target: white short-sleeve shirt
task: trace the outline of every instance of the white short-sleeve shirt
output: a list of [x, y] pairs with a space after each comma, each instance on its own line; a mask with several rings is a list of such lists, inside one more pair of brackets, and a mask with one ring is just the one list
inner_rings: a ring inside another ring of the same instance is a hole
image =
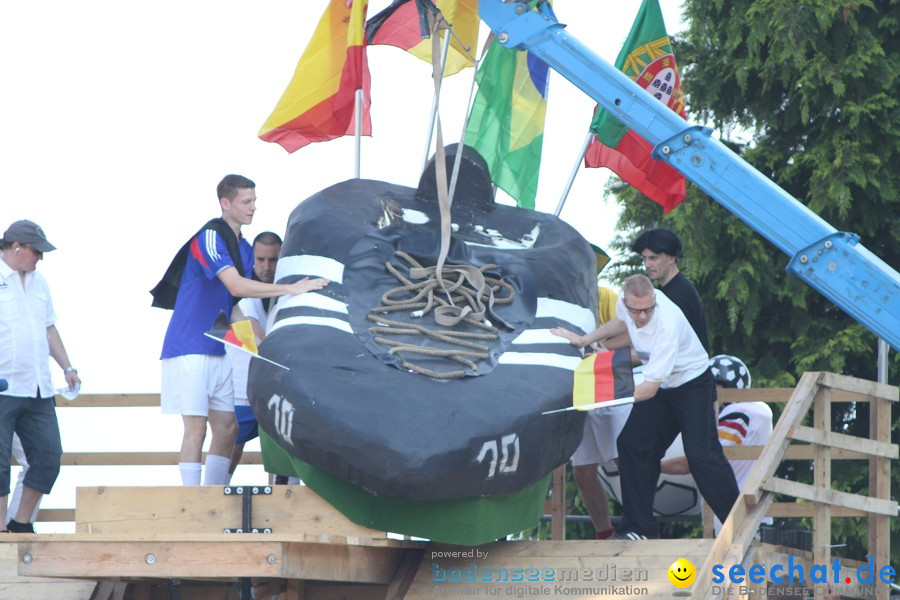
[[43, 276], [35, 271], [26, 273], [23, 284], [18, 272], [0, 258], [0, 378], [7, 379], [9, 386], [4, 395], [34, 398], [39, 391], [41, 397], [53, 397], [53, 390], [49, 362], [50, 356], [47, 329], [57, 321], [47, 283]]
[[693, 329], [681, 310], [661, 292], [654, 290], [656, 307], [648, 323], [643, 327], [638, 328], [624, 304], [624, 295], [618, 299], [616, 315], [626, 323], [633, 347], [644, 366], [643, 373], [645, 380], [660, 382], [660, 387], [664, 389], [675, 388], [701, 375], [709, 366], [709, 358]]

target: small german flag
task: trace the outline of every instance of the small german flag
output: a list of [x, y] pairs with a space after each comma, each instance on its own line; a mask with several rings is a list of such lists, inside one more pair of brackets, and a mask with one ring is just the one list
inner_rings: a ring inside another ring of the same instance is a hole
[[204, 333], [205, 336], [245, 352], [255, 357], [286, 370], [290, 369], [259, 354], [250, 319], [246, 319], [231, 323], [224, 311], [221, 311], [210, 330]]
[[634, 384], [629, 347], [615, 350], [591, 354], [582, 361], [574, 372], [573, 407], [577, 410], [587, 410], [633, 402]]
[[212, 338], [245, 350], [253, 354], [259, 354], [251, 324], [249, 319], [230, 323], [223, 310], [219, 315], [209, 331], [205, 335]]

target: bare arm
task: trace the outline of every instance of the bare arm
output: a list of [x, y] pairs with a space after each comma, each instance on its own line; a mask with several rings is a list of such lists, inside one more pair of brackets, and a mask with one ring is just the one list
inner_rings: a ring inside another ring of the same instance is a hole
[[271, 284], [253, 280], [241, 276], [235, 267], [228, 267], [216, 275], [232, 295], [237, 298], [259, 298], [276, 297], [284, 295], [295, 295], [324, 288], [331, 281], [321, 278], [311, 279], [307, 277], [290, 284]]
[[684, 475], [691, 474], [686, 456], [681, 456], [661, 461], [660, 465], [661, 469], [661, 473], [676, 475]]
[[635, 403], [653, 398], [657, 393], [660, 386], [660, 382], [652, 381], [645, 381], [636, 386], [635, 389], [634, 397]]
[[627, 331], [625, 323], [617, 318], [613, 318], [592, 332], [583, 336], [577, 334], [564, 328], [559, 327], [550, 329], [550, 333], [569, 340], [571, 344], [577, 347], [582, 348], [595, 342], [600, 342], [612, 337], [617, 336]]
[[65, 378], [70, 390], [74, 390], [76, 385], [82, 383], [76, 371], [72, 370], [66, 370], [72, 367], [60, 335], [55, 325], [50, 325], [47, 329], [47, 335], [50, 354], [57, 363], [64, 371]]

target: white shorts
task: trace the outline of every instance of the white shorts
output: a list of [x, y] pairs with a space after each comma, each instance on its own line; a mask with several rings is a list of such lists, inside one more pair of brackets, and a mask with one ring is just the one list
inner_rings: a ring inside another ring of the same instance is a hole
[[618, 457], [616, 442], [619, 434], [623, 428], [631, 412], [632, 404], [627, 404], [606, 408], [601, 408], [589, 411], [586, 417], [583, 438], [581, 443], [571, 457], [573, 467], [594, 464], [604, 464]]
[[224, 356], [192, 354], [162, 359], [161, 409], [164, 414], [177, 414], [208, 417], [209, 410], [234, 412], [234, 397], [231, 362]]

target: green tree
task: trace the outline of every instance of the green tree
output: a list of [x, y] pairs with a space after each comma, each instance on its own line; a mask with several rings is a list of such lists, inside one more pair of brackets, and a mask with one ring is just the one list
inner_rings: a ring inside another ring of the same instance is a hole
[[[675, 54], [683, 72], [690, 120], [711, 126], [721, 139], [755, 167], [841, 231], [859, 233], [862, 244], [896, 269], [900, 264], [900, 105], [897, 97], [900, 67], [900, 0], [684, 0], [689, 29], [675, 41]], [[803, 282], [785, 274], [788, 257], [692, 185], [683, 204], [664, 217], [659, 207], [619, 182], [608, 186], [624, 206], [615, 248], [626, 253], [633, 232], [653, 226], [666, 226], [679, 233], [686, 251], [681, 267], [698, 288], [707, 314], [713, 352], [738, 355], [750, 365], [756, 386], [793, 386], [804, 371], [824, 370], [870, 379], [876, 378], [876, 337]], [[864, 492], [868, 484], [867, 467], [854, 461], [835, 461], [832, 473], [839, 489]], [[866, 405], [835, 412], [834, 430], [865, 436], [869, 427]], [[853, 520], [836, 520], [835, 538], [848, 539], [851, 557], [865, 553], [865, 527]], [[893, 520], [893, 564], [900, 564], [900, 524]], [[896, 383], [900, 370], [900, 360], [892, 353], [890, 381]], [[640, 268], [635, 259], [618, 267], [618, 277]], [[900, 421], [895, 405], [893, 435], [898, 443]], [[900, 486], [900, 470], [894, 462], [893, 490]], [[801, 480], [808, 474], [794, 473]]]

